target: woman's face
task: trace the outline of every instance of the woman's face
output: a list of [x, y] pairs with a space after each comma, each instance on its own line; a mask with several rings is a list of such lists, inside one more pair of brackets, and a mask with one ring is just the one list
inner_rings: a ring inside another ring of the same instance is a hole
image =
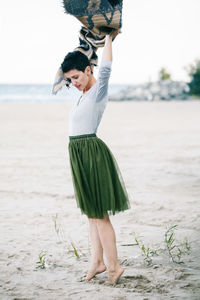
[[76, 69], [73, 69], [63, 74], [66, 79], [69, 79], [72, 85], [76, 87], [79, 91], [83, 91], [86, 87], [88, 83], [89, 79], [89, 75], [91, 74], [90, 68], [91, 67], [87, 66], [84, 72], [80, 71]]

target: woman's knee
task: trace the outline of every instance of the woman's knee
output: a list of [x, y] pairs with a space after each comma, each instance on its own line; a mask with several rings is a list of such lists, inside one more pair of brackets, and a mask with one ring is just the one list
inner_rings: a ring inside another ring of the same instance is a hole
[[110, 223], [109, 215], [107, 214], [105, 214], [104, 218], [89, 218], [88, 216], [88, 220], [90, 224], [95, 224], [95, 225], [103, 223], [103, 224], [108, 223]]
[[97, 219], [95, 218], [89, 218], [88, 216], [88, 220], [91, 225], [94, 224], [96, 225], [97, 221]]
[[96, 219], [96, 223], [97, 225], [106, 224], [110, 224], [110, 220], [109, 217], [107, 217], [100, 219]]

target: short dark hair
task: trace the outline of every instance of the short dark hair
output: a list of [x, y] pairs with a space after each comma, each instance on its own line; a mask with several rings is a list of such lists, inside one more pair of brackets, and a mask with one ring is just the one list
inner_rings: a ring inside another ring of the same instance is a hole
[[70, 52], [65, 56], [64, 60], [61, 65], [61, 70], [62, 68], [63, 73], [67, 72], [73, 69], [75, 69], [84, 72], [86, 67], [89, 66], [91, 66], [88, 58], [86, 55], [79, 51], [72, 51], [74, 52]]

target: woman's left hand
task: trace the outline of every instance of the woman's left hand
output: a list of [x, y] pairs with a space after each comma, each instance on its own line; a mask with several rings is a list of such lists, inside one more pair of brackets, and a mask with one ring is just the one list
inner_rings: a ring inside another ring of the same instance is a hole
[[115, 29], [109, 34], [112, 38], [113, 41], [120, 32], [121, 34], [121, 29]]

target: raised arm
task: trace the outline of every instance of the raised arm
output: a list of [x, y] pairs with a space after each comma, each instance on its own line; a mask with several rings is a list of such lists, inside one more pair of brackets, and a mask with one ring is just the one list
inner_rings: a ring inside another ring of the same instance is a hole
[[112, 60], [112, 42], [119, 33], [120, 31], [120, 29], [115, 29], [117, 30], [113, 30], [113, 31], [110, 35], [106, 35], [104, 48], [103, 51], [102, 57], [102, 61], [105, 60], [113, 61]]
[[104, 48], [103, 51], [102, 57], [102, 61], [107, 60], [112, 61], [112, 36], [110, 35], [106, 35]]
[[115, 29], [112, 34], [108, 35], [106, 35], [104, 49], [103, 48], [102, 59], [100, 65], [98, 76], [98, 90], [96, 100], [96, 102], [99, 102], [103, 100], [107, 100], [106, 95], [107, 97], [108, 89], [108, 83], [110, 76], [111, 72], [112, 58], [112, 42], [115, 37], [119, 32], [118, 30], [116, 31]]

